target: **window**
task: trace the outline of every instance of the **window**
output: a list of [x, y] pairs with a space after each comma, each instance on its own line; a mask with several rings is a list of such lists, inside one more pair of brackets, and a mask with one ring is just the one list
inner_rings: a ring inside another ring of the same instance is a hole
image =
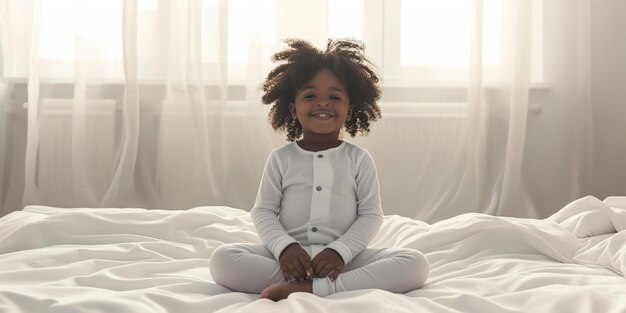
[[[307, 2], [308, 7], [327, 7], [311, 14], [327, 11], [327, 16], [316, 16], [321, 24], [303, 26], [311, 28], [308, 32], [318, 32], [333, 38], [350, 37], [363, 40], [368, 48], [367, 53], [379, 67], [385, 85], [394, 87], [431, 85], [444, 86], [457, 84], [467, 77], [471, 30], [472, 0], [329, 0], [317, 2]], [[71, 77], [76, 74], [81, 59], [89, 58], [91, 68], [83, 72], [117, 81], [123, 77], [123, 0], [84, 1], [76, 0], [40, 0], [39, 40], [38, 45], [42, 67], [41, 77]], [[200, 38], [201, 61], [207, 73], [216, 73], [223, 69], [223, 59], [228, 58], [228, 80], [236, 84], [246, 77], [249, 57], [257, 57], [271, 67], [268, 55], [256, 56], [259, 45], [266, 51], [275, 51], [286, 30], [277, 28], [277, 12], [287, 4], [296, 8], [303, 4], [280, 0], [199, 0], [200, 12], [198, 16], [181, 16], [180, 21], [200, 22], [200, 34], [191, 34]], [[176, 6], [188, 6], [188, 2], [153, 0], [138, 0], [138, 53], [141, 72], [140, 77], [158, 78], [168, 68], [154, 60], [162, 60], [165, 53], [176, 47], [176, 41], [185, 39], [167, 35], [174, 31], [161, 23], [168, 20], [164, 12], [174, 15]], [[486, 71], [497, 70], [506, 51], [504, 39], [512, 37], [504, 31], [508, 0], [483, 0], [483, 64]], [[545, 82], [543, 66], [542, 0], [531, 0], [533, 13], [532, 48], [532, 83]], [[26, 77], [30, 53], [22, 53], [27, 44], [15, 43], [20, 49], [5, 48], [5, 64], [12, 64], [4, 67], [5, 77]], [[226, 39], [220, 34], [220, 30], [227, 29]], [[185, 14], [194, 14], [194, 10], [184, 10]], [[152, 66], [142, 66], [142, 61]]]
[[[468, 66], [470, 59], [470, 49], [472, 14], [472, 0], [387, 0], [384, 5], [384, 48], [383, 72], [387, 85], [448, 86], [460, 85], [468, 76]], [[483, 0], [483, 19], [482, 55], [483, 71], [488, 83], [497, 81], [496, 72], [500, 72], [503, 62], [503, 56], [507, 51], [505, 38], [511, 38], [515, 35], [505, 33], [505, 24], [510, 18], [506, 16], [507, 6], [512, 4], [505, 0]], [[532, 21], [531, 82], [537, 84], [544, 83], [543, 56], [543, 20], [542, 0], [532, 0]]]

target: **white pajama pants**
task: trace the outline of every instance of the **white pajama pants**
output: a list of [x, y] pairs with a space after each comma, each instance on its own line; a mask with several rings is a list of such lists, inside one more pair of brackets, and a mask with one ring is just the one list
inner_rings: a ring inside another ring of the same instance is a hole
[[[313, 294], [320, 296], [324, 296], [342, 291], [377, 288], [396, 293], [405, 293], [420, 288], [424, 283], [429, 273], [429, 265], [425, 256], [417, 250], [401, 248], [389, 248], [375, 249], [367, 248], [346, 265], [336, 280], [332, 283], [328, 277], [312, 278]], [[265, 288], [272, 284], [284, 281], [284, 277], [280, 269], [280, 265], [271, 252], [263, 244], [226, 244], [216, 249], [210, 260], [210, 271], [213, 278], [216, 283], [235, 291], [250, 293], [260, 293]], [[312, 259], [326, 247], [323, 245], [302, 246]]]

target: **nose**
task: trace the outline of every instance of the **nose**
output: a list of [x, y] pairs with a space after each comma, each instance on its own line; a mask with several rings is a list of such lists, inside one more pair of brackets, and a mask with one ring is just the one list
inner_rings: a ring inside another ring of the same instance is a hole
[[329, 106], [329, 101], [326, 99], [321, 99], [317, 102], [317, 106]]

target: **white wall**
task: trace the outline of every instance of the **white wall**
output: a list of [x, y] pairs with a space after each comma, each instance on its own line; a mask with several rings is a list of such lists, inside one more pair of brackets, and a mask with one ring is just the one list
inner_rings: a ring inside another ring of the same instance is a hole
[[600, 197], [615, 195], [626, 195], [626, 36], [624, 32], [626, 28], [626, 1], [620, 0], [601, 0], [592, 2], [592, 19], [593, 23], [592, 34], [592, 64], [593, 138], [593, 164], [589, 192]]
[[545, 57], [547, 84], [547, 89], [533, 89], [531, 93], [530, 102], [540, 106], [540, 112], [531, 112], [528, 118], [526, 144], [522, 174], [528, 190], [539, 212], [543, 212], [546, 216], [560, 208], [578, 196], [571, 191], [572, 173], [572, 153], [571, 146], [572, 134], [575, 129], [576, 117], [572, 109], [576, 100], [574, 92], [576, 87], [576, 27], [575, 18], [577, 14], [576, 6], [569, 0], [545, 1], [545, 35], [544, 42], [547, 53]]
[[[576, 85], [576, 26], [575, 19], [564, 20], [546, 20], [547, 35], [545, 43], [553, 53], [546, 56], [547, 71], [550, 76], [550, 85], [548, 89], [533, 91], [530, 99], [541, 106], [541, 113], [529, 115], [523, 175], [529, 191], [539, 208], [547, 213], [555, 211], [578, 196], [570, 191], [573, 180], [571, 151], [569, 147], [572, 140], [577, 140], [574, 135], [581, 122], [571, 109], [577, 100], [573, 91]], [[586, 148], [590, 156], [585, 180], [582, 184], [582, 195], [593, 195], [601, 199], [613, 195], [626, 195], [626, 36], [622, 33], [626, 26], [626, 0], [595, 0], [590, 2], [592, 7], [591, 26], [592, 30], [591, 57], [592, 75], [591, 104], [591, 145]], [[576, 6], [569, 0], [546, 1], [546, 16], [554, 16], [549, 10], [565, 11], [572, 17], [577, 16]]]

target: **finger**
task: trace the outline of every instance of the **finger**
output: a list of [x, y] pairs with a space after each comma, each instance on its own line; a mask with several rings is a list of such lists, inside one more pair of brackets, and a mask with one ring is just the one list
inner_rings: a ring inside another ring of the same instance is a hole
[[291, 263], [289, 267], [291, 275], [292, 276], [293, 276], [295, 280], [303, 280], [304, 274], [305, 271], [303, 269], [300, 263], [298, 262], [293, 262], [295, 263]]
[[321, 270], [323, 269], [325, 262], [320, 260], [313, 266], [313, 273], [314, 273], [316, 277], [323, 277], [323, 275], [321, 275]]
[[306, 278], [309, 279], [312, 273], [312, 269], [310, 260], [305, 258], [301, 258], [303, 259], [300, 259], [300, 263], [304, 269], [305, 270]]
[[318, 265], [320, 261], [320, 257], [319, 259], [316, 255], [316, 257], [312, 259], [310, 264], [312, 269], [315, 271], [315, 270]]
[[291, 276], [289, 271], [287, 269], [283, 269], [282, 272], [285, 279], [285, 281], [289, 282], [291, 280]]
[[328, 276], [330, 274], [334, 267], [334, 265], [329, 263], [326, 263], [322, 269], [320, 271], [321, 276], [324, 277]]
[[305, 267], [305, 277], [306, 279], [310, 279], [313, 274], [313, 271], [311, 267], [309, 266], [307, 267]]
[[297, 268], [301, 276], [300, 279], [301, 281], [307, 278], [308, 274], [307, 275], [308, 260], [306, 259], [299, 259], [299, 262], [297, 262]]
[[292, 271], [289, 262], [282, 262], [280, 265], [280, 267], [282, 271], [286, 281], [290, 281], [291, 279], [291, 273]]
[[332, 269], [338, 265], [336, 261], [332, 260], [332, 258], [326, 257], [327, 258], [322, 257], [319, 262], [316, 268], [319, 277], [325, 277], [329, 274]]
[[338, 277], [341, 272], [341, 269], [338, 267], [336, 267], [333, 271], [333, 272], [330, 279], [332, 283], [333, 282], [338, 278]]
[[305, 265], [307, 265], [311, 263], [311, 260], [308, 254], [304, 253], [300, 255], [299, 256], [297, 259], [299, 262]]

